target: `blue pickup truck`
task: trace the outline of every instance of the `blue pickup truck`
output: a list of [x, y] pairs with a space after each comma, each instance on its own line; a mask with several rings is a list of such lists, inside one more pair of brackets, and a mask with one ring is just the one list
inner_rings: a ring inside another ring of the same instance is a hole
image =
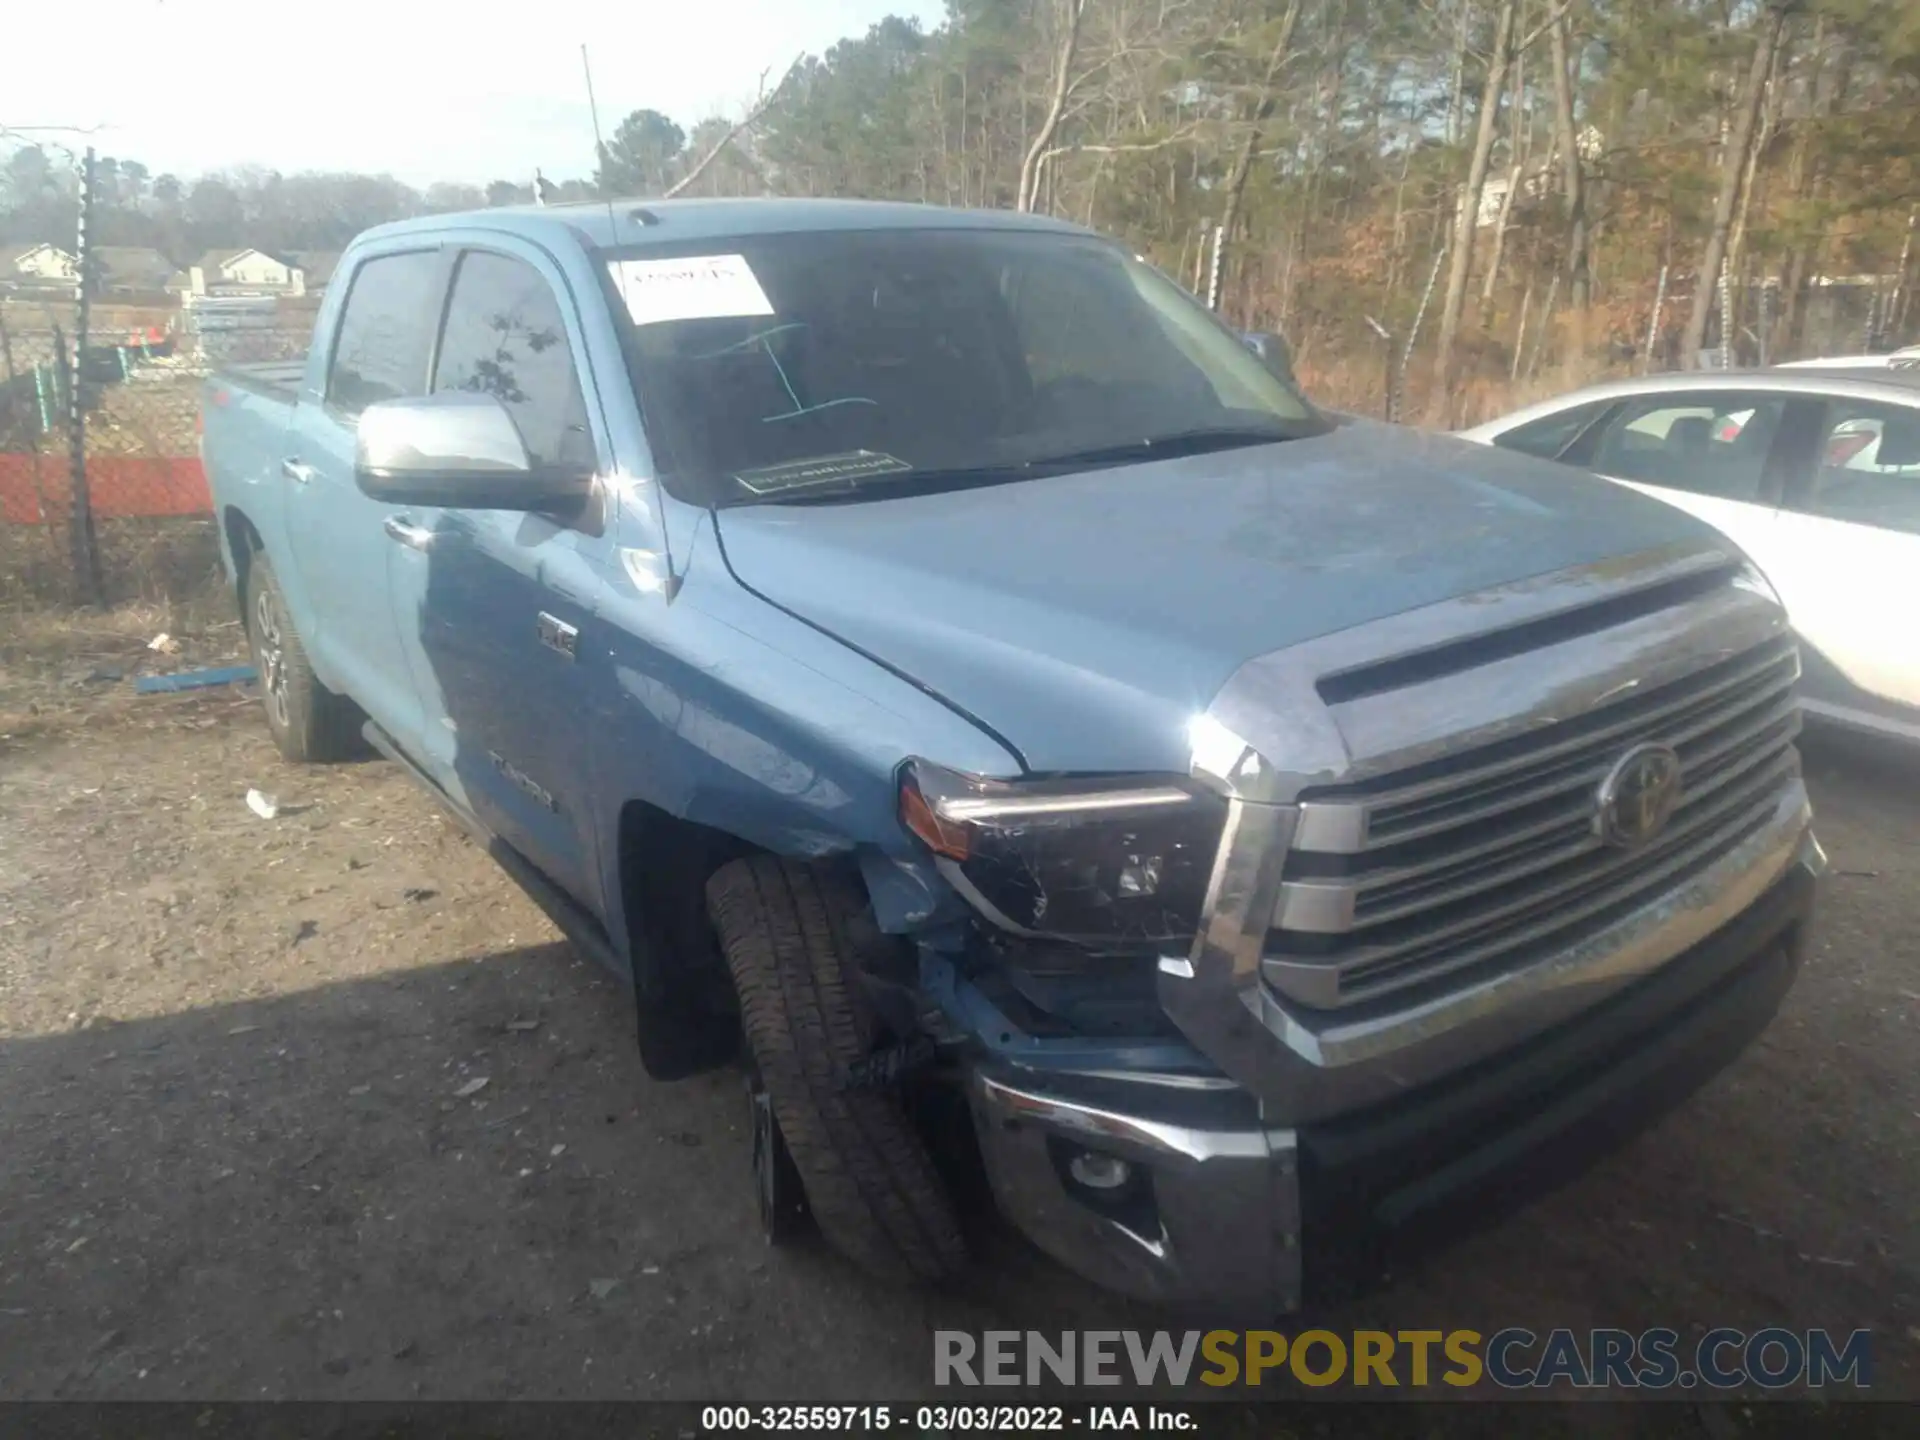
[[1796, 757], [1798, 653], [1775, 595], [1729, 541], [1665, 505], [1527, 457], [1320, 412], [1299, 393], [1272, 338], [1249, 344], [1144, 261], [1089, 231], [1039, 217], [826, 201], [700, 201], [504, 209], [378, 227], [344, 255], [304, 364], [220, 373], [206, 387], [204, 455], [274, 740], [290, 761], [329, 761], [371, 744], [451, 810], [580, 947], [632, 984], [643, 1064], [659, 1078], [737, 1064], [746, 1072], [762, 1224], [775, 1241], [809, 1225], [877, 1275], [938, 1280], [962, 1266], [968, 1175], [1042, 1248], [1103, 1284], [1150, 1299], [1288, 1308], [1351, 1257], [1527, 1189], [1692, 1090], [1770, 1021], [1802, 960], [1821, 858]]

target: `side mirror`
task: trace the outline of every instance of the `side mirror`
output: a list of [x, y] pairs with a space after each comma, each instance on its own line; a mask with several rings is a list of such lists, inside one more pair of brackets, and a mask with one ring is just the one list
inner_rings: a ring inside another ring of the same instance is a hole
[[578, 504], [590, 495], [593, 476], [590, 470], [534, 466], [512, 416], [497, 398], [483, 394], [448, 392], [431, 396], [379, 402], [368, 406], [360, 415], [357, 429], [356, 482], [364, 494], [384, 502], [472, 509], [551, 510]]
[[1294, 382], [1290, 348], [1283, 336], [1274, 332], [1250, 332], [1243, 335], [1243, 341], [1254, 354], [1259, 357], [1271, 372], [1291, 386]]

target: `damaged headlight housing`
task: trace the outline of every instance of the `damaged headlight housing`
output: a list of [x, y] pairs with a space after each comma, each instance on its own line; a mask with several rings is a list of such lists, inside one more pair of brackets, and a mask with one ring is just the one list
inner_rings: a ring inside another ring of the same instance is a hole
[[1226, 813], [1225, 799], [1183, 777], [1133, 777], [1005, 782], [974, 777], [914, 759], [900, 769], [899, 807], [902, 824], [931, 850], [948, 881], [993, 924], [1017, 933], [1097, 944], [1185, 941], [1197, 927]]

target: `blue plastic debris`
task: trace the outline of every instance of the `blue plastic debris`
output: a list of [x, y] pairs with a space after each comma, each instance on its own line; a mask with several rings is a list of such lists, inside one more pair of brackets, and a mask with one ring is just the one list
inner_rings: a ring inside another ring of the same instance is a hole
[[236, 683], [248, 683], [257, 681], [257, 670], [249, 664], [162, 675], [139, 676], [135, 682], [136, 693], [150, 693], [171, 692]]

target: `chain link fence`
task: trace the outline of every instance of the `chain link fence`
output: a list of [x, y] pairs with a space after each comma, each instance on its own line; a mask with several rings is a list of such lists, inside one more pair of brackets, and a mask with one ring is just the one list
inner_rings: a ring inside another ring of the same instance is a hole
[[312, 296], [135, 292], [113, 286], [85, 252], [84, 231], [73, 275], [0, 277], [0, 605], [178, 599], [205, 585], [217, 565], [217, 539], [199, 449], [199, 396], [207, 376], [224, 365], [299, 357], [306, 350], [318, 301]]

